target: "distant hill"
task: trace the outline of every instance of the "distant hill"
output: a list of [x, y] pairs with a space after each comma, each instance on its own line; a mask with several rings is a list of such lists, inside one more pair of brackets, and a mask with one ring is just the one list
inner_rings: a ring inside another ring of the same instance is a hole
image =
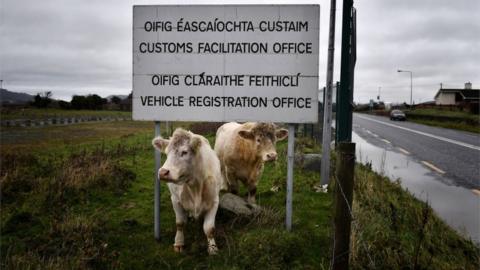
[[0, 103], [3, 104], [25, 104], [30, 102], [34, 100], [34, 96], [29, 94], [23, 93], [12, 92], [2, 88], [1, 90], [0, 88]]

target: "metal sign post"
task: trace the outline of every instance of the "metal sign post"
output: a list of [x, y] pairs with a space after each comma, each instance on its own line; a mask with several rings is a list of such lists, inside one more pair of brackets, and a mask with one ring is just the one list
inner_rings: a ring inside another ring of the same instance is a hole
[[289, 132], [288, 134], [287, 163], [287, 172], [286, 207], [286, 229], [291, 232], [292, 224], [292, 205], [293, 183], [293, 179], [294, 157], [294, 152], [295, 130], [295, 124], [289, 124], [288, 128]]
[[324, 94], [324, 117], [322, 143], [322, 151], [321, 174], [321, 185], [329, 184], [330, 158], [331, 129], [332, 99], [333, 75], [334, 64], [335, 32], [335, 18], [336, 2], [335, 0], [331, 0], [330, 18], [329, 35], [329, 41], [327, 65], [327, 77], [326, 88]]
[[[160, 194], [161, 196], [160, 189], [160, 180], [158, 177], [158, 172], [161, 166], [161, 153], [160, 151], [155, 149], [154, 151], [155, 161], [155, 165], [154, 180], [155, 184], [154, 197], [154, 235], [156, 240], [159, 241], [160, 239]], [[155, 137], [160, 136], [160, 122], [156, 121], [155, 124]]]

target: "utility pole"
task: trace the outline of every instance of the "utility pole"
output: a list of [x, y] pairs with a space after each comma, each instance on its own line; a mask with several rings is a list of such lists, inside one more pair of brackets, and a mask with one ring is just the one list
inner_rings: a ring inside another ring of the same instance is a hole
[[355, 10], [353, 7], [353, 0], [344, 0], [343, 4], [342, 27], [342, 40], [341, 63], [340, 85], [340, 89], [337, 89], [338, 93], [337, 106], [337, 115], [338, 121], [336, 142], [351, 142], [353, 102], [354, 69], [356, 60], [356, 35], [355, 31], [356, 19]]
[[331, 0], [330, 9], [329, 43], [328, 51], [327, 68], [327, 77], [325, 93], [324, 98], [324, 120], [323, 125], [322, 148], [321, 176], [321, 185], [329, 184], [330, 166], [330, 150], [331, 134], [332, 97], [333, 78], [334, 62], [335, 36], [336, 0]]
[[353, 7], [353, 0], [343, 0], [342, 31], [342, 46], [341, 59], [340, 90], [337, 101], [337, 117], [338, 121], [337, 132], [337, 163], [335, 193], [335, 212], [334, 216], [335, 232], [335, 244], [333, 258], [333, 270], [349, 270], [350, 241], [351, 225], [351, 208], [353, 197], [355, 154], [355, 143], [351, 143], [352, 131], [353, 103], [354, 75], [354, 71], [356, 59], [356, 11]]
[[408, 70], [400, 70], [400, 69], [396, 71], [399, 73], [403, 73], [401, 72], [408, 73], [410, 74], [410, 104], [411, 108], [413, 105], [413, 72]]

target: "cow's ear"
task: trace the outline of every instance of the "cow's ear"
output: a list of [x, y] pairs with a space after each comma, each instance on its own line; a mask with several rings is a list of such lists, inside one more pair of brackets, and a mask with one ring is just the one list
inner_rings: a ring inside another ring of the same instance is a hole
[[165, 151], [169, 143], [169, 140], [165, 139], [164, 139], [161, 137], [157, 137], [152, 140], [152, 145], [156, 148], [161, 151], [165, 152], [167, 151]]
[[196, 153], [197, 153], [200, 148], [201, 144], [202, 144], [202, 140], [201, 138], [197, 136], [193, 136], [191, 139], [190, 144], [190, 146], [193, 152]]
[[275, 135], [278, 141], [284, 140], [288, 135], [288, 130], [284, 129], [280, 129], [276, 130], [276, 131]]
[[240, 130], [238, 133], [239, 136], [245, 139], [254, 140], [255, 138], [254, 134], [253, 133], [253, 132], [245, 130]]

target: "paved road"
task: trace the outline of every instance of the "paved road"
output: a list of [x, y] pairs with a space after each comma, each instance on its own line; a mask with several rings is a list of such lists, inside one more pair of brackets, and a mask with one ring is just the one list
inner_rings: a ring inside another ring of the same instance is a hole
[[427, 167], [439, 174], [451, 180], [456, 184], [471, 189], [480, 189], [480, 136], [476, 134], [448, 129], [432, 127], [409, 122], [405, 122], [391, 121], [385, 117], [374, 116], [362, 114], [354, 114], [353, 119], [354, 131], [358, 134], [366, 131], [373, 137], [377, 139], [377, 143], [390, 144], [399, 151], [420, 161]]

